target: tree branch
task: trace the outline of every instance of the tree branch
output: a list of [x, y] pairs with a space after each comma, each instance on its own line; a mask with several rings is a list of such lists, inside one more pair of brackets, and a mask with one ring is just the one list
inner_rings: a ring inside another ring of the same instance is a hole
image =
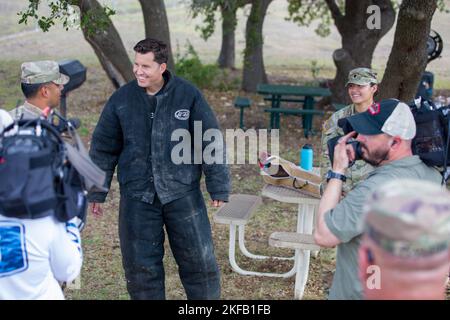
[[349, 71], [355, 67], [355, 63], [350, 54], [344, 49], [341, 48], [336, 50], [333, 53], [333, 59], [337, 68], [347, 71], [343, 73], [345, 74], [349, 72]]
[[335, 1], [336, 0], [325, 0], [326, 3], [331, 13], [336, 26], [339, 32], [342, 34], [343, 22], [343, 20], [344, 16], [343, 16], [341, 11]]
[[391, 0], [374, 0], [374, 4], [378, 5], [380, 7], [382, 16], [383, 18], [381, 22], [381, 36], [383, 36], [391, 29], [395, 22], [396, 14]]
[[326, 3], [329, 8], [333, 18], [335, 21], [342, 18], [343, 16], [340, 9], [339, 8], [336, 3], [335, 0], [325, 0]]
[[398, 17], [393, 46], [389, 57], [383, 79], [379, 87], [381, 95], [379, 99], [388, 98], [397, 98], [404, 101], [408, 101], [414, 98], [419, 81], [427, 63], [426, 45], [430, 29], [433, 16], [437, 6], [436, 0], [424, 0], [420, 1], [410, 0], [404, 0], [401, 5], [398, 13]]

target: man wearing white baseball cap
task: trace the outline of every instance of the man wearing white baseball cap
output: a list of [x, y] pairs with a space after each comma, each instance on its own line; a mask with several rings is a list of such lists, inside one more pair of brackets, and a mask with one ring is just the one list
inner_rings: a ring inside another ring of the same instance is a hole
[[[419, 157], [412, 154], [411, 144], [416, 132], [415, 120], [408, 106], [404, 103], [394, 99], [388, 99], [371, 105], [367, 111], [339, 120], [338, 124], [343, 130], [346, 135], [340, 139], [334, 150], [334, 159], [332, 168], [328, 175], [329, 181], [321, 199], [317, 213], [316, 225], [314, 236], [316, 243], [324, 247], [332, 247], [337, 246], [336, 270], [328, 299], [362, 299], [363, 290], [358, 277], [358, 248], [361, 241], [363, 209], [369, 195], [385, 182], [403, 178], [417, 179], [437, 184], [442, 180], [438, 171], [425, 165]], [[341, 199], [342, 189], [346, 179], [345, 175], [351, 161], [355, 160], [355, 152], [352, 146], [347, 144], [348, 139], [356, 136], [361, 146], [361, 154], [363, 160], [375, 167], [366, 179], [357, 184], [355, 188], [348, 193], [345, 198]]]
[[54, 108], [58, 107], [60, 102], [61, 94], [64, 85], [68, 83], [70, 79], [67, 75], [60, 73], [58, 62], [48, 60], [42, 61], [24, 62], [21, 66], [21, 87], [26, 99], [24, 104], [10, 111], [11, 116], [15, 119], [32, 119], [40, 116], [47, 107]]

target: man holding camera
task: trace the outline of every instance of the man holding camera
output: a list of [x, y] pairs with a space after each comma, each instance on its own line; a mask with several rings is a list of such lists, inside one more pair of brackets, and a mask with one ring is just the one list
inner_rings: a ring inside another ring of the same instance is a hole
[[[327, 175], [328, 184], [320, 201], [314, 234], [314, 238], [317, 244], [324, 247], [337, 247], [336, 270], [328, 299], [362, 299], [362, 289], [358, 276], [358, 249], [361, 239], [361, 218], [367, 197], [384, 182], [401, 178], [406, 178], [426, 180], [439, 184], [442, 179], [438, 171], [425, 165], [418, 156], [412, 154], [411, 144], [416, 132], [415, 120], [408, 106], [404, 103], [394, 99], [389, 99], [371, 105], [366, 112], [357, 114], [339, 121], [339, 125], [347, 135], [340, 138], [334, 150], [334, 157], [332, 168]], [[341, 200], [341, 196], [346, 177], [346, 173], [350, 163], [356, 160], [355, 149], [348, 142], [353, 136], [360, 143], [362, 159], [376, 168], [362, 181]]]
[[32, 62], [24, 62], [21, 66], [21, 89], [25, 96], [26, 100], [24, 104], [10, 111], [10, 115], [15, 119], [32, 119], [41, 116], [45, 109], [49, 107], [54, 108], [58, 107], [60, 103], [61, 93], [65, 84], [69, 83], [69, 77], [59, 72], [59, 64], [55, 61], [34, 61]]

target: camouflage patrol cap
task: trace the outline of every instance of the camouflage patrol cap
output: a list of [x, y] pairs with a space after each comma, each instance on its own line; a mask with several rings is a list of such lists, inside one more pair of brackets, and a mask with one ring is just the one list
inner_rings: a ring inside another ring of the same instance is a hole
[[67, 75], [60, 73], [58, 63], [55, 61], [46, 60], [48, 61], [38, 61], [26, 62], [22, 63], [21, 68], [21, 82], [27, 84], [39, 84], [43, 83], [52, 82], [59, 85], [64, 85], [68, 83], [70, 78]]
[[377, 73], [372, 70], [368, 68], [357, 68], [350, 71], [348, 76], [348, 80], [346, 84], [347, 87], [350, 83], [360, 85], [368, 85], [372, 83], [378, 84], [377, 75]]
[[384, 184], [370, 196], [364, 210], [365, 214], [364, 225], [366, 235], [385, 251], [400, 257], [422, 257], [434, 254], [449, 249], [450, 239], [450, 192], [438, 185], [423, 180], [399, 179]]

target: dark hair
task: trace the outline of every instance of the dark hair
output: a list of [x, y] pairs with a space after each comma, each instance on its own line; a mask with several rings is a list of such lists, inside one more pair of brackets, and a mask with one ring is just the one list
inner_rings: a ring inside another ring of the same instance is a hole
[[21, 88], [23, 93], [26, 98], [31, 98], [35, 97], [41, 87], [47, 84], [47, 83], [30, 84], [22, 83], [21, 84]]
[[147, 38], [140, 41], [133, 47], [134, 51], [138, 53], [145, 54], [151, 52], [154, 54], [154, 61], [160, 64], [167, 63], [169, 54], [167, 45], [163, 42], [159, 40], [151, 38]]

